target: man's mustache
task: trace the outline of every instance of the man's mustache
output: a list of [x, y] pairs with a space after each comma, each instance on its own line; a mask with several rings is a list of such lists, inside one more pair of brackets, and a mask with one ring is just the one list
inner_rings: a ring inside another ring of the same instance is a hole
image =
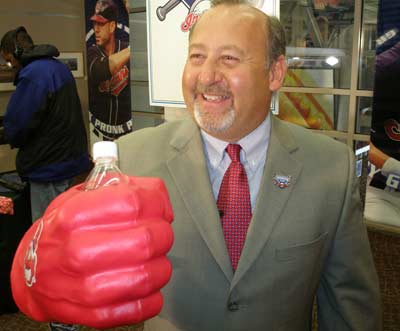
[[231, 94], [230, 90], [223, 87], [217, 84], [213, 84], [205, 86], [201, 84], [198, 84], [196, 87], [196, 92], [202, 94], [214, 94], [218, 95], [231, 96]]

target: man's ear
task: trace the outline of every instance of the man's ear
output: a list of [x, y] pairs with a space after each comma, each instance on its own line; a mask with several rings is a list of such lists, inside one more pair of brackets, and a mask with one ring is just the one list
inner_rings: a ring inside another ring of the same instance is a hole
[[269, 88], [271, 92], [274, 92], [278, 90], [283, 84], [287, 69], [286, 59], [285, 59], [284, 55], [280, 55], [277, 60], [276, 60], [272, 63], [270, 68], [269, 71]]
[[116, 31], [117, 26], [117, 22], [115, 21], [111, 21], [111, 29], [113, 33]]

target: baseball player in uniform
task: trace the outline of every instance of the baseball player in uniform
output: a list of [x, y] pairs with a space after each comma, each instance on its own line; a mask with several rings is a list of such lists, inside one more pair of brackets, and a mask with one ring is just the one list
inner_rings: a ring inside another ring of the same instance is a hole
[[94, 133], [98, 136], [100, 140], [113, 140], [131, 131], [132, 127], [130, 100], [130, 87], [129, 68], [130, 50], [128, 41], [123, 41], [115, 38], [115, 33], [117, 26], [118, 8], [112, 0], [98, 0], [95, 7], [95, 14], [90, 18], [93, 23], [93, 28], [96, 42], [88, 48], [88, 68], [89, 90], [90, 121], [94, 128]]
[[[371, 141], [369, 159], [378, 171], [374, 173], [367, 191], [365, 209], [365, 216], [368, 220], [396, 226], [400, 226], [400, 113], [398, 109], [399, 99], [400, 55], [400, 34], [397, 25], [398, 16], [384, 15], [393, 11], [393, 4], [383, 1], [380, 5], [381, 17], [378, 32], [382, 44], [378, 43], [375, 70], [373, 108], [371, 128]], [[395, 6], [400, 9], [399, 5]]]

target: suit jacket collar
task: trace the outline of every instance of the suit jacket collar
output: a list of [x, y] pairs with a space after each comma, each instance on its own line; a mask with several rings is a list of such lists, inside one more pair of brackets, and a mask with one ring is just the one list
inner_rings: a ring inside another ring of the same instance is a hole
[[[273, 117], [270, 142], [263, 176], [253, 216], [248, 231], [245, 245], [236, 272], [233, 274], [229, 257], [226, 247], [219, 216], [208, 175], [207, 166], [203, 150], [203, 144], [199, 129], [193, 120], [189, 119], [179, 128], [169, 143], [175, 151], [167, 162], [167, 166], [194, 222], [211, 253], [229, 281], [232, 289], [255, 261], [261, 250], [266, 244], [300, 174], [302, 166], [301, 162], [296, 159], [295, 152], [299, 147], [285, 124]], [[290, 186], [284, 188], [280, 188], [272, 183], [275, 175], [282, 175], [291, 176]]]
[[176, 151], [167, 162], [167, 166], [191, 216], [202, 237], [216, 261], [227, 278], [231, 280], [233, 276], [232, 269], [223, 234], [218, 211], [216, 205], [208, 173], [206, 160], [203, 150], [203, 144], [200, 132], [196, 124], [192, 119], [188, 119], [177, 131], [173, 138], [171, 139], [170, 144]]
[[[299, 147], [285, 123], [273, 117], [270, 143], [268, 150], [264, 171], [252, 219], [247, 234], [245, 245], [242, 252], [238, 266], [231, 284], [231, 289], [235, 286], [255, 261], [263, 248], [268, 242], [270, 236], [287, 202], [301, 172], [302, 164], [295, 155]], [[274, 184], [274, 177], [278, 175], [290, 176], [290, 183], [287, 187], [281, 188]]]

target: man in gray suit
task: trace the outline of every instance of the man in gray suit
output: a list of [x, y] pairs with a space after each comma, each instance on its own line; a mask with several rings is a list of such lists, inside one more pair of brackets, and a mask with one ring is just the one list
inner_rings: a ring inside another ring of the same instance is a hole
[[[200, 18], [190, 35], [188, 57], [183, 76], [183, 93], [188, 110], [195, 118], [171, 123], [124, 137], [119, 141], [122, 170], [133, 175], [162, 177], [167, 186], [175, 215], [173, 225], [175, 241], [169, 257], [173, 265], [172, 279], [164, 289], [165, 304], [160, 316], [146, 324], [148, 330], [309, 330], [314, 297], [317, 296], [319, 330], [372, 330], [380, 330], [381, 311], [378, 284], [362, 216], [351, 152], [342, 144], [281, 121], [269, 114], [271, 95], [281, 87], [286, 70], [284, 33], [278, 21], [245, 4], [233, 4], [241, 1], [214, 1], [214, 7]], [[249, 182], [252, 211], [252, 217], [237, 269], [233, 272], [216, 203], [223, 174], [229, 163], [224, 152], [226, 145], [233, 142], [242, 145], [241, 155]], [[282, 186], [274, 185], [280, 174], [283, 181]]]
[[[311, 329], [313, 305], [316, 297], [319, 329], [326, 331], [381, 331], [381, 314], [378, 282], [364, 225], [352, 154], [346, 146], [328, 137], [312, 133], [302, 128], [279, 120], [269, 113], [272, 94], [282, 86], [286, 70], [284, 32], [279, 22], [242, 1], [222, 1], [217, 1], [198, 21], [190, 35], [188, 57], [183, 76], [183, 93], [190, 117], [133, 133], [119, 138], [120, 167], [127, 175], [159, 177], [166, 183], [174, 214], [174, 243], [168, 255], [173, 267], [172, 277], [163, 289], [164, 305], [160, 315], [145, 322], [145, 329], [159, 331], [303, 331]], [[131, 291], [138, 293], [127, 274], [130, 268], [125, 268], [121, 279], [97, 287], [91, 286], [81, 302], [61, 286], [57, 291], [64, 291], [63, 304], [69, 300], [69, 311], [85, 311], [81, 320], [63, 319], [58, 309], [57, 320], [81, 323], [93, 309], [98, 308], [98, 318], [111, 319], [120, 316], [126, 321], [139, 319], [133, 308], [139, 301], [128, 298]], [[225, 172], [233, 163], [244, 170], [249, 188], [243, 189], [244, 182], [240, 181], [241, 194], [232, 198], [247, 208], [246, 216], [239, 216], [227, 225], [226, 215], [232, 215], [220, 202], [220, 187], [225, 187]], [[106, 278], [114, 262], [115, 269], [129, 253], [113, 259], [101, 259], [101, 266], [111, 264], [99, 277], [90, 274], [98, 268], [91, 254], [76, 255], [82, 259], [91, 284], [98, 278]], [[136, 303], [104, 314], [96, 300], [97, 292], [116, 303], [120, 297]], [[132, 233], [127, 231], [121, 247], [101, 245], [101, 254], [123, 250]], [[77, 220], [84, 219], [86, 244], [96, 241], [90, 234], [90, 211]], [[228, 144], [241, 145], [239, 158], [232, 162], [225, 149]], [[116, 205], [122, 191], [116, 191], [102, 200], [102, 205]], [[236, 240], [226, 234], [231, 232], [246, 239], [239, 249], [232, 254], [232, 245]], [[99, 192], [74, 192], [82, 201]], [[48, 227], [56, 223], [54, 213], [48, 212]], [[116, 225], [125, 211], [121, 210], [112, 220]], [[244, 234], [236, 232], [236, 225], [246, 228]], [[68, 200], [66, 195], [58, 200], [59, 205]], [[149, 235], [149, 243], [159, 239]], [[42, 237], [49, 231], [44, 224]], [[68, 250], [74, 250], [76, 246], [68, 244]], [[102, 212], [96, 211], [96, 218], [101, 217]], [[29, 308], [37, 304], [37, 299]]]
[[[317, 297], [319, 330], [343, 331], [347, 330], [376, 331], [381, 329], [381, 315], [378, 282], [362, 217], [352, 155], [345, 145], [274, 118], [269, 112], [272, 93], [281, 87], [286, 70], [284, 32], [279, 22], [251, 6], [222, 0], [200, 18], [190, 35], [188, 56], [183, 76], [183, 95], [189, 112], [194, 117], [123, 137], [119, 142], [121, 168], [131, 175], [160, 177], [166, 182], [175, 215], [173, 225], [175, 241], [169, 256], [173, 266], [173, 277], [163, 290], [165, 301], [161, 315], [145, 324], [147, 330], [246, 330], [257, 331], [274, 330], [291, 331], [310, 330], [313, 301]], [[232, 270], [216, 203], [223, 175], [230, 162], [224, 152], [226, 145], [233, 142], [242, 145], [241, 158], [247, 173], [251, 197], [252, 217], [237, 269]], [[280, 177], [284, 182], [280, 185], [274, 185]]]

